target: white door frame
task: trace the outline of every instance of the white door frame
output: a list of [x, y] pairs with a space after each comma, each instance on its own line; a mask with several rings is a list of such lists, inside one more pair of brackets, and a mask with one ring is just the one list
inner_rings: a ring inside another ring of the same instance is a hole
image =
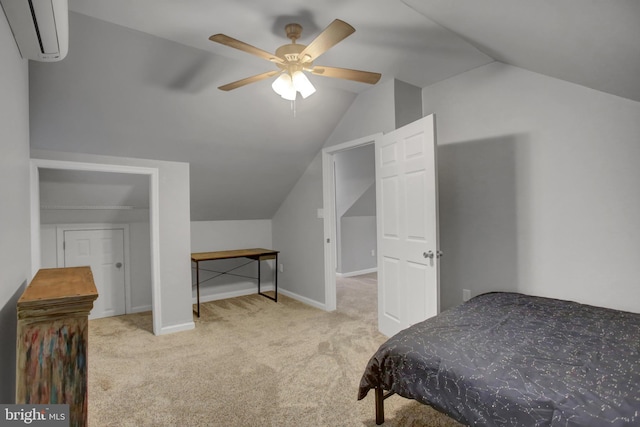
[[149, 194], [151, 262], [151, 276], [153, 331], [156, 336], [162, 332], [161, 318], [160, 254], [159, 245], [160, 227], [159, 216], [159, 170], [156, 168], [118, 165], [42, 159], [31, 159], [31, 180], [30, 184], [31, 202], [31, 279], [41, 267], [40, 223], [39, 168], [49, 169], [132, 174], [145, 175], [149, 177]]
[[335, 204], [336, 195], [335, 191], [334, 156], [339, 152], [375, 143], [376, 138], [382, 135], [382, 133], [378, 133], [322, 149], [323, 177], [323, 205], [324, 227], [324, 254], [325, 276], [325, 311], [335, 311], [337, 305], [336, 296], [336, 255], [337, 251], [336, 244], [336, 232], [337, 224]]
[[90, 223], [86, 224], [56, 224], [56, 262], [58, 268], [65, 267], [64, 231], [71, 231], [94, 230], [123, 230], [123, 260], [125, 268], [124, 271], [125, 301], [125, 314], [132, 313], [131, 298], [130, 265], [130, 240], [129, 225], [125, 223], [118, 224], [108, 223]]

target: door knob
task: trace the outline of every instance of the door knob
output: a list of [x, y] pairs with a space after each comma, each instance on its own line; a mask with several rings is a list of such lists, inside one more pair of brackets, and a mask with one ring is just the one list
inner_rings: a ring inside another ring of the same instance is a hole
[[438, 250], [436, 253], [436, 257], [439, 258], [444, 256], [442, 255], [444, 255], [442, 251]]
[[120, 268], [122, 267], [122, 263], [121, 262], [117, 262], [115, 265], [115, 267], [119, 269]]
[[434, 258], [434, 254], [433, 251], [429, 251], [427, 252], [423, 252], [423, 256], [424, 258], [428, 258], [432, 259]]

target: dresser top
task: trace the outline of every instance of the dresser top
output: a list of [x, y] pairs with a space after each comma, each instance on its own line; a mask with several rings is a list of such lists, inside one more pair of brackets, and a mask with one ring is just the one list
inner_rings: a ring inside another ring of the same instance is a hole
[[71, 267], [65, 268], [40, 269], [17, 302], [18, 310], [22, 308], [33, 308], [37, 306], [47, 306], [53, 304], [68, 304], [92, 302], [98, 297], [98, 294], [90, 267]]

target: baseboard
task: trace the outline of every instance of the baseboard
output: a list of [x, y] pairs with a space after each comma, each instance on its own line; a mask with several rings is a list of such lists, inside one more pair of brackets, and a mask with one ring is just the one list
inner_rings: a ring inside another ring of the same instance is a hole
[[[245, 289], [241, 290], [218, 293], [207, 295], [201, 295], [200, 299], [200, 303], [232, 298], [253, 294], [257, 294], [257, 288], [252, 289]], [[268, 291], [274, 291], [274, 285], [266, 285], [261, 287], [261, 292]], [[193, 296], [192, 301], [193, 304], [197, 304], [197, 298]], [[277, 291], [280, 292], [280, 290]]]
[[195, 324], [192, 320], [191, 322], [187, 322], [182, 324], [173, 325], [165, 327], [162, 327], [160, 331], [156, 334], [158, 335], [162, 335], [180, 332], [190, 330], [195, 328]]
[[145, 305], [141, 306], [131, 307], [130, 310], [127, 314], [132, 313], [138, 313], [152, 311], [152, 306], [150, 305]]
[[[205, 296], [201, 295], [200, 300], [201, 303], [212, 301], [225, 299], [248, 295], [256, 294], [258, 289], [246, 289], [227, 292], [208, 295]], [[281, 288], [279, 288], [278, 293], [299, 301], [316, 308], [327, 311], [325, 304], [297, 294]], [[273, 285], [261, 286], [261, 291], [273, 291], [274, 287]], [[197, 304], [197, 298], [193, 298], [193, 304]]]
[[377, 268], [375, 266], [374, 268], [357, 271], [350, 272], [344, 273], [337, 273], [335, 274], [339, 277], [349, 277], [362, 275], [377, 272]]
[[297, 294], [284, 289], [280, 289], [277, 291], [281, 294], [311, 306], [322, 310], [326, 311], [326, 306], [325, 304]]

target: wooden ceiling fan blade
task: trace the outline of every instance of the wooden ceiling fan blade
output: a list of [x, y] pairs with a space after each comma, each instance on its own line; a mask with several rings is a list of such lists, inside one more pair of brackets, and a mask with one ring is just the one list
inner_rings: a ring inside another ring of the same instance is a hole
[[[299, 57], [305, 62], [310, 62], [316, 59], [336, 44], [355, 32], [355, 29], [347, 23], [338, 19], [336, 19], [328, 26], [300, 53]], [[309, 59], [304, 59], [307, 55]]]
[[229, 91], [246, 85], [252, 83], [257, 82], [276, 75], [282, 72], [279, 70], [274, 70], [242, 79], [219, 87], [217, 88], [224, 91]]
[[328, 77], [344, 79], [371, 84], [376, 84], [380, 79], [382, 74], [371, 72], [342, 68], [319, 66], [315, 66], [310, 70], [312, 74]]
[[243, 51], [275, 63], [283, 63], [283, 60], [275, 55], [264, 50], [260, 49], [241, 41], [223, 34], [215, 34], [210, 37], [209, 40]]

